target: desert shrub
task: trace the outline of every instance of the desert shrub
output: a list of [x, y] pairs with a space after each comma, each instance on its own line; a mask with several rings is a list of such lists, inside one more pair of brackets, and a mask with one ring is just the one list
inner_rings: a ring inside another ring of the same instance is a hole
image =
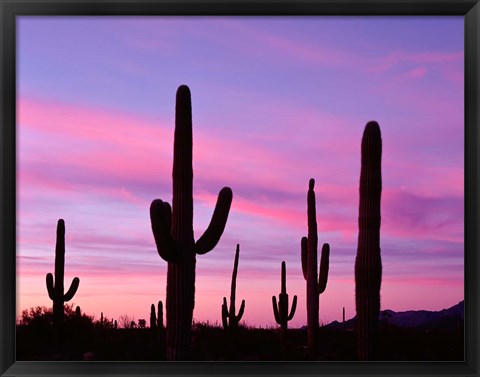
[[19, 319], [17, 323], [20, 326], [50, 326], [53, 322], [53, 316], [52, 309], [44, 306], [39, 306], [35, 307], [32, 307], [28, 309], [23, 310]]

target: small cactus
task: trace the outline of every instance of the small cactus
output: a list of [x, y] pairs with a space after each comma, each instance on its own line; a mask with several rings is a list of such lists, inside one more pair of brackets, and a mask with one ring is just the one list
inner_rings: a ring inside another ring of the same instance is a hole
[[151, 304], [150, 322], [150, 327], [153, 331], [154, 330], [157, 328], [157, 320], [156, 316], [155, 305], [153, 304]]
[[295, 313], [297, 302], [297, 295], [294, 296], [291, 309], [290, 314], [288, 314], [289, 301], [289, 296], [286, 289], [286, 265], [285, 261], [282, 261], [281, 268], [281, 291], [279, 295], [278, 306], [276, 296], [272, 296], [272, 302], [275, 319], [277, 323], [281, 326], [281, 330], [284, 335], [288, 327], [288, 321], [292, 320]]
[[114, 329], [117, 329], [118, 324], [116, 319], [114, 322]]
[[64, 302], [67, 302], [71, 300], [75, 294], [78, 288], [80, 280], [77, 276], [74, 278], [68, 291], [64, 294], [64, 276], [65, 254], [65, 223], [63, 219], [59, 219], [57, 223], [55, 257], [55, 281], [52, 274], [48, 273], [46, 276], [46, 284], [49, 297], [53, 302], [53, 312], [54, 322], [57, 326], [63, 322], [64, 314]]
[[361, 147], [361, 166], [359, 196], [359, 226], [358, 245], [355, 266], [355, 287], [357, 347], [359, 360], [370, 360], [375, 359], [376, 355], [380, 306], [380, 292], [382, 273], [382, 268], [380, 248], [381, 198], [382, 184], [381, 171], [382, 142], [380, 129], [378, 123], [372, 121], [367, 124], [364, 130]]
[[164, 329], [163, 316], [163, 305], [162, 301], [159, 301], [158, 304], [158, 311], [157, 326], [159, 330], [163, 330]]
[[224, 329], [229, 329], [233, 330], [237, 328], [240, 321], [243, 315], [245, 307], [245, 300], [242, 300], [238, 315], [235, 315], [235, 313], [236, 281], [238, 267], [239, 255], [239, 244], [237, 244], [235, 258], [234, 263], [234, 267], [232, 275], [231, 289], [230, 304], [230, 310], [228, 310], [227, 305], [227, 301], [226, 297], [223, 298], [222, 311], [222, 321]]
[[159, 329], [159, 330], [163, 330], [164, 329], [163, 318], [163, 305], [162, 301], [158, 301], [158, 317], [157, 315], [154, 304], [151, 304], [150, 323], [150, 328], [154, 330]]
[[308, 237], [301, 238], [301, 255], [303, 275], [306, 281], [306, 289], [307, 293], [306, 297], [307, 313], [307, 341], [309, 347], [314, 347], [317, 342], [316, 335], [318, 331], [319, 323], [319, 295], [325, 291], [328, 279], [330, 247], [328, 243], [323, 244], [322, 248], [319, 272], [317, 280], [317, 271], [318, 237], [317, 232], [316, 209], [315, 191], [314, 190], [315, 181], [312, 177], [309, 182], [309, 188], [307, 196]]
[[173, 196], [172, 205], [159, 199], [154, 200], [150, 207], [151, 226], [158, 252], [161, 258], [168, 262], [167, 277], [166, 312], [167, 320], [167, 360], [188, 360], [191, 354], [192, 324], [195, 294], [195, 275], [196, 255], [206, 254], [215, 247], [224, 231], [232, 200], [232, 190], [226, 186], [220, 191], [210, 224], [202, 236], [195, 241], [193, 231], [193, 179], [192, 156], [192, 119], [191, 96], [189, 88], [183, 85], [178, 88], [176, 98], [173, 169]]
[[81, 316], [81, 310], [79, 306], [76, 306], [75, 314], [76, 318], [80, 318]]

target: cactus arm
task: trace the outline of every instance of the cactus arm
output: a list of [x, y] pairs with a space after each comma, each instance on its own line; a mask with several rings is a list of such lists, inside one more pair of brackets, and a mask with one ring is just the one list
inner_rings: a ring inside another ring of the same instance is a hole
[[319, 271], [318, 290], [319, 295], [325, 291], [328, 279], [329, 264], [329, 260], [330, 248], [328, 243], [324, 243], [322, 249], [320, 267]]
[[245, 307], [245, 300], [242, 300], [241, 307], [240, 307], [238, 315], [236, 316], [236, 320], [238, 323], [241, 319], [243, 315]]
[[219, 193], [215, 209], [210, 224], [201, 237], [195, 242], [195, 252], [198, 254], [205, 254], [212, 250], [217, 244], [225, 228], [232, 200], [232, 190], [228, 187], [224, 187]]
[[229, 314], [228, 307], [226, 297], [223, 298], [222, 310], [224, 309], [226, 316], [229, 317], [230, 313]]
[[278, 324], [281, 324], [282, 321], [281, 320], [280, 314], [278, 309], [277, 304], [276, 296], [272, 296], [272, 303], [275, 319]]
[[169, 262], [174, 260], [175, 250], [175, 244], [171, 232], [171, 208], [169, 204], [159, 199], [152, 201], [150, 208], [150, 214], [152, 230], [159, 255], [166, 261]]
[[170, 204], [167, 202], [163, 202], [163, 205], [165, 213], [164, 213], [166, 221], [166, 228], [169, 232], [171, 235], [172, 221], [172, 210]]
[[73, 280], [69, 289], [65, 294], [64, 297], [64, 301], [69, 301], [72, 299], [76, 292], [79, 286], [80, 279], [77, 277], [76, 276]]
[[50, 273], [49, 272], [46, 276], [46, 284], [48, 292], [49, 297], [53, 302], [56, 298], [56, 296], [53, 279], [53, 275]]
[[225, 329], [229, 327], [228, 324], [228, 313], [226, 297], [223, 298], [222, 311], [222, 322], [223, 326]]
[[239, 252], [239, 244], [237, 244], [234, 262], [234, 266], [232, 274], [231, 288], [230, 303], [230, 313], [233, 317], [235, 314], [235, 308], [236, 288], [236, 279], [238, 270]]
[[308, 241], [307, 237], [302, 237], [301, 242], [301, 252], [302, 270], [305, 281], [307, 279], [308, 269]]
[[298, 296], [294, 295], [293, 302], [292, 301], [292, 306], [290, 314], [287, 318], [288, 321], [292, 320], [295, 313], [296, 308], [297, 304], [297, 297]]

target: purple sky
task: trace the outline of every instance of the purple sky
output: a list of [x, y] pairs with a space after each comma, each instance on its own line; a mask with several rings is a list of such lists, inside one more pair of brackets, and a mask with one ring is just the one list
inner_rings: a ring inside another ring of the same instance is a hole
[[45, 274], [53, 272], [56, 222], [60, 217], [66, 220], [66, 247], [65, 286], [69, 286], [74, 275], [80, 277], [80, 286], [72, 302], [91, 314], [117, 319], [122, 314], [148, 319], [150, 304], [165, 300], [167, 263], [158, 256], [149, 221], [149, 204], [155, 198], [171, 201], [175, 93], [178, 86], [186, 83], [192, 91], [194, 154], [194, 231], [197, 239], [208, 225], [219, 189], [226, 185], [233, 189], [233, 202], [225, 232], [215, 250], [197, 258], [195, 320], [221, 321], [222, 296], [229, 296], [235, 246], [241, 244], [236, 300], [247, 300], [243, 319], [249, 325], [275, 326], [270, 296], [279, 294], [281, 260], [287, 261], [287, 289], [291, 297], [298, 295], [298, 309], [290, 327], [306, 324], [305, 283], [301, 272], [300, 240], [307, 232], [306, 198], [309, 178], [315, 178], [320, 247], [325, 241], [331, 244], [329, 281], [325, 293], [320, 296], [320, 322], [340, 320], [344, 306], [347, 318], [354, 316], [354, 263], [357, 245], [358, 193], [361, 138], [365, 124], [372, 119], [380, 124], [383, 141], [383, 180], [381, 242], [383, 269], [381, 307], [398, 311], [412, 309], [440, 310], [464, 299], [464, 176], [463, 17], [27, 17], [18, 17], [17, 116], [18, 154], [17, 181], [17, 311], [36, 305], [51, 306], [45, 284]]

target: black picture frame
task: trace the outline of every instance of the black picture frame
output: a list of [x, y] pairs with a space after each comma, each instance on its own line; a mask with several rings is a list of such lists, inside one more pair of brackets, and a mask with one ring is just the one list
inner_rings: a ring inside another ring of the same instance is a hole
[[[228, 375], [263, 376], [307, 375], [336, 376], [375, 375], [418, 376], [422, 375], [479, 376], [479, 282], [478, 275], [480, 271], [478, 238], [480, 146], [479, 130], [480, 120], [480, 5], [478, 0], [357, 0], [236, 0], [232, 1], [224, 0], [103, 0], [99, 1], [65, 0], [0, 0], [0, 39], [1, 81], [0, 106], [1, 119], [0, 136], [1, 143], [0, 166], [1, 197], [0, 206], [0, 238], [1, 242], [0, 261], [0, 376], [100, 375], [137, 376], [147, 375], [176, 376]], [[15, 357], [16, 254], [16, 142], [15, 79], [16, 65], [15, 42], [16, 37], [15, 18], [22, 15], [400, 15], [463, 15], [465, 19], [465, 264], [465, 362], [227, 362], [16, 362]]]

